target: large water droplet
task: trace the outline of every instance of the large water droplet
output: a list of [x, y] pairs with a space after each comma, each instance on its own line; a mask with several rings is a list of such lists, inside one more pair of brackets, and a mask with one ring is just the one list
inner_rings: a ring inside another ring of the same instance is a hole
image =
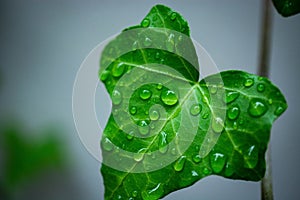
[[150, 111], [150, 112], [149, 116], [151, 120], [155, 121], [159, 119], [160, 115], [158, 111], [154, 110]]
[[166, 90], [162, 92], [161, 95], [161, 100], [162, 100], [164, 104], [169, 105], [173, 105], [177, 103], [178, 99], [174, 91], [170, 90]]
[[146, 153], [146, 148], [143, 148], [141, 149], [136, 153], [133, 155], [134, 160], [138, 162], [142, 161], [144, 157], [145, 151]]
[[115, 105], [119, 105], [120, 104], [122, 100], [122, 96], [120, 92], [118, 90], [114, 90], [112, 93], [112, 103]]
[[138, 128], [141, 135], [147, 135], [149, 132], [149, 127], [147, 122], [143, 120], [139, 123], [139, 127]]
[[167, 140], [167, 134], [163, 131], [161, 131], [159, 139], [160, 139], [159, 142], [159, 151], [162, 153], [166, 153], [168, 149]]
[[114, 147], [114, 146], [111, 141], [107, 138], [103, 138], [101, 141], [103, 149], [107, 151], [112, 151]]
[[191, 115], [195, 116], [199, 115], [202, 109], [202, 106], [199, 104], [195, 104], [191, 106], [190, 111]]
[[174, 21], [176, 19], [177, 15], [175, 12], [173, 12], [170, 17], [171, 20]]
[[112, 76], [116, 77], [120, 77], [124, 72], [126, 68], [126, 65], [125, 64], [121, 62], [122, 63], [120, 63], [116, 65], [115, 64], [112, 70]]
[[238, 92], [237, 92], [231, 91], [233, 92], [228, 92], [226, 95], [225, 101], [227, 102], [225, 103], [230, 103], [234, 101], [238, 98], [240, 93]]
[[171, 33], [168, 38], [166, 42], [166, 49], [171, 52], [174, 52], [175, 47], [174, 36], [175, 38], [174, 34]]
[[162, 195], [163, 197], [164, 191], [164, 190], [162, 186], [161, 187], [161, 183], [158, 184], [158, 185], [153, 188], [149, 190], [145, 191], [142, 192], [142, 199], [144, 200], [148, 200], [159, 199]]
[[144, 45], [144, 46], [148, 47], [152, 44], [152, 40], [150, 38], [146, 37], [143, 43]]
[[253, 79], [249, 78], [245, 80], [247, 81], [244, 82], [244, 86], [247, 87], [251, 87], [254, 83]]
[[267, 112], [268, 108], [267, 107], [264, 103], [257, 99], [252, 99], [250, 102], [248, 109], [249, 114], [254, 117], [259, 117], [263, 115]]
[[130, 109], [130, 113], [133, 115], [136, 114], [137, 110], [138, 109], [134, 106], [133, 105]]
[[142, 89], [141, 91], [140, 89], [140, 98], [144, 100], [146, 100], [150, 98], [152, 94], [152, 92], [151, 91], [146, 89]]
[[150, 24], [150, 20], [146, 18], [146, 19], [143, 20], [141, 24], [143, 28], [144, 27], [148, 27]]
[[110, 74], [110, 72], [106, 70], [105, 70], [101, 73], [100, 80], [104, 82], [105, 81], [107, 80]]
[[284, 108], [280, 106], [278, 107], [277, 107], [275, 111], [275, 115], [279, 116], [280, 115], [284, 112]]
[[237, 118], [240, 112], [240, 110], [238, 106], [236, 105], [234, 106], [229, 107], [228, 112], [227, 110], [227, 115], [229, 119], [234, 120]]
[[257, 85], [257, 90], [258, 92], [262, 92], [266, 89], [265, 88], [264, 84], [261, 83]]
[[211, 154], [210, 159], [211, 166], [214, 172], [216, 173], [220, 173], [223, 169], [225, 165], [226, 161], [226, 156], [224, 154], [218, 153], [213, 153], [215, 154]]
[[192, 159], [193, 159], [193, 161], [197, 164], [201, 162], [202, 160], [201, 156], [199, 154], [195, 154], [197, 155], [194, 155]]
[[248, 147], [244, 153], [245, 167], [252, 169], [257, 165], [258, 161], [258, 149], [255, 145], [251, 145], [253, 146]]
[[178, 172], [183, 170], [185, 164], [186, 158], [186, 156], [182, 156], [175, 162], [174, 166], [174, 170]]
[[212, 128], [215, 133], [221, 133], [223, 131], [224, 125], [224, 121], [219, 117], [217, 117], [213, 119], [212, 122]]

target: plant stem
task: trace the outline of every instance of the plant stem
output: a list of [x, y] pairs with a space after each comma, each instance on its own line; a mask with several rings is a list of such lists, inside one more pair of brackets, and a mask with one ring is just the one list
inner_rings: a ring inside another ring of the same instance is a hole
[[[263, 3], [262, 16], [260, 47], [259, 62], [258, 71], [258, 75], [262, 76], [269, 77], [269, 72], [270, 52], [271, 30], [272, 23], [272, 19], [271, 4], [270, 0], [263, 0], [262, 3]], [[262, 179], [261, 184], [261, 199], [264, 200], [273, 200], [272, 176], [271, 154], [271, 143], [269, 142], [268, 148], [266, 154], [266, 173], [264, 178]]]

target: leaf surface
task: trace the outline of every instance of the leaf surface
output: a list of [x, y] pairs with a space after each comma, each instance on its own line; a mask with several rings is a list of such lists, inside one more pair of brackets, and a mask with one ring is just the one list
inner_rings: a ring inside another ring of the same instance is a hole
[[[112, 99], [113, 106], [111, 115], [104, 131], [101, 143], [103, 162], [101, 169], [105, 187], [105, 199], [159, 199], [172, 192], [191, 185], [204, 177], [215, 174], [228, 178], [255, 181], [259, 180], [265, 175], [265, 161], [264, 157], [270, 135], [271, 126], [274, 120], [286, 110], [287, 104], [279, 89], [271, 83], [268, 79], [240, 71], [227, 71], [207, 77], [198, 82], [199, 70], [195, 49], [190, 39], [176, 40], [181, 35], [164, 29], [150, 29], [154, 27], [172, 29], [184, 35], [189, 36], [188, 28], [185, 20], [177, 13], [162, 5], [158, 5], [153, 8], [139, 26], [132, 27], [126, 30], [134, 30], [146, 24], [147, 31], [140, 31], [118, 36], [106, 46], [102, 54], [100, 76], [106, 87]], [[140, 42], [139, 37], [145, 32], [155, 46], [141, 45], [136, 49], [123, 53], [120, 49]], [[174, 48], [161, 50], [163, 44], [167, 45], [164, 41], [174, 34]], [[118, 66], [127, 65], [118, 72]], [[154, 57], [158, 52], [160, 59]], [[183, 29], [181, 23], [186, 24]], [[187, 57], [185, 51], [189, 52]], [[145, 23], [145, 19], [150, 21]]]
[[296, 14], [300, 13], [300, 0], [273, 0], [273, 3], [276, 9], [282, 16], [287, 17], [292, 16]]

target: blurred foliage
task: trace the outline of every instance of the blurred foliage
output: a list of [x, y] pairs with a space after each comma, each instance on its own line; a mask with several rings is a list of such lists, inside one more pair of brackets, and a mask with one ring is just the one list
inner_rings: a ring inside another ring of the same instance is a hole
[[273, 3], [276, 9], [282, 16], [287, 17], [300, 13], [300, 0], [273, 0]]
[[65, 159], [63, 147], [58, 138], [56, 134], [51, 131], [47, 130], [41, 132], [42, 138], [37, 140], [32, 134], [26, 134], [26, 131], [15, 124], [16, 125], [5, 125], [0, 127], [0, 151], [1, 155], [0, 160], [0, 179], [0, 199], [7, 199], [19, 187], [29, 182], [48, 170], [55, 169], [62, 169], [65, 165]]

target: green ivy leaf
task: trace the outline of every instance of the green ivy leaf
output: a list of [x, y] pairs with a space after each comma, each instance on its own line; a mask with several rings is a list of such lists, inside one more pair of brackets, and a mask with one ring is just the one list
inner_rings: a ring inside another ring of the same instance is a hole
[[273, 0], [273, 3], [276, 9], [282, 16], [287, 17], [300, 13], [300, 0]]
[[[181, 15], [162, 5], [154, 6], [141, 24], [127, 29], [108, 44], [103, 51], [101, 61], [100, 78], [105, 85], [112, 99], [113, 106], [111, 115], [104, 131], [101, 143], [103, 162], [101, 170], [103, 176], [105, 188], [105, 199], [159, 199], [173, 191], [186, 187], [207, 176], [215, 174], [228, 178], [255, 181], [259, 181], [265, 174], [265, 161], [264, 157], [270, 135], [271, 126], [274, 120], [286, 110], [287, 104], [281, 92], [268, 79], [240, 71], [227, 71], [206, 77], [199, 82], [199, 68], [196, 52], [189, 35], [189, 29], [186, 22]], [[170, 34], [172, 40], [170, 45]]]

